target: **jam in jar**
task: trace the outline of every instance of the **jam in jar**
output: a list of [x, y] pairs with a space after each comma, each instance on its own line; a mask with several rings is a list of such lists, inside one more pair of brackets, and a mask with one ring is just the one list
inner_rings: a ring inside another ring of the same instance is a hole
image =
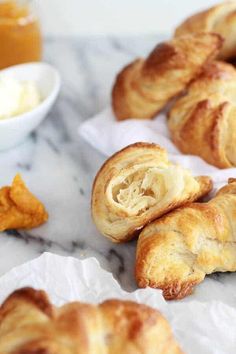
[[0, 1], [0, 69], [13, 65], [26, 62], [37, 61], [41, 60], [42, 50], [42, 40], [38, 18], [34, 15], [32, 8], [32, 1], [22, 1], [7, 0], [3, 1]]

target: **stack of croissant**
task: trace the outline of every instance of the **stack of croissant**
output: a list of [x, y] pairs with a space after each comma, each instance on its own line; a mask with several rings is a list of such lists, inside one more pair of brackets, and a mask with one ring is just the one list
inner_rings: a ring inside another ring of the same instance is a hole
[[[194, 177], [190, 171], [170, 162], [165, 150], [156, 144], [136, 143], [120, 151], [107, 160], [98, 173], [94, 182], [92, 196], [92, 216], [99, 231], [114, 242], [124, 242], [138, 236], [135, 271], [136, 280], [139, 287], [151, 287], [161, 289], [165, 300], [180, 299], [191, 294], [195, 286], [204, 280], [205, 276], [214, 272], [236, 272], [236, 179], [230, 178], [227, 185], [220, 189], [210, 201], [204, 203], [201, 198], [207, 195], [212, 189], [211, 177], [203, 176]], [[183, 153], [197, 155], [209, 163], [220, 168], [236, 166], [236, 70], [233, 65], [226, 62], [236, 56], [236, 1], [223, 3], [191, 17], [176, 29], [174, 38], [168, 42], [159, 44], [146, 59], [138, 59], [127, 66], [118, 74], [112, 92], [112, 105], [117, 121], [132, 118], [141, 119], [151, 119], [168, 104], [169, 109], [167, 122], [172, 140]]]
[[226, 62], [234, 59], [236, 55], [236, 1], [228, 1], [192, 16], [183, 22], [176, 30], [173, 39], [167, 42], [157, 45], [146, 59], [138, 59], [127, 66], [118, 74], [112, 92], [112, 104], [115, 115], [118, 120], [133, 118], [140, 119], [151, 119], [171, 101], [172, 105], [168, 113], [168, 118], [167, 122], [173, 142], [183, 153], [197, 155], [209, 163], [220, 168], [236, 166], [236, 125], [235, 121], [236, 109], [236, 71], [233, 65]]
[[204, 176], [194, 177], [190, 171], [169, 161], [166, 151], [156, 144], [136, 143], [125, 148], [108, 159], [97, 174], [94, 182], [92, 194], [92, 213], [94, 221], [99, 231], [105, 236], [114, 242], [125, 242], [139, 235], [137, 246], [135, 274], [138, 286], [143, 287], [150, 287], [162, 289], [163, 295], [167, 300], [180, 299], [192, 293], [193, 288], [204, 280], [205, 276], [214, 272], [236, 271], [236, 179], [229, 179], [228, 184], [219, 190], [214, 198], [207, 202], [197, 202], [197, 200], [207, 195], [212, 190], [212, 181], [210, 177]]

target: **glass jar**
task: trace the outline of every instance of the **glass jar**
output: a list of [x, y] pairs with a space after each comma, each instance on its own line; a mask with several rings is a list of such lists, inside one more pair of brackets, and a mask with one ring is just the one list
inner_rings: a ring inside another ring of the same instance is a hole
[[33, 11], [32, 5], [32, 1], [28, 0], [28, 1], [1, 0], [0, 3], [0, 69], [13, 65], [26, 62], [37, 61], [41, 60], [42, 50], [42, 39], [39, 22], [37, 17]]

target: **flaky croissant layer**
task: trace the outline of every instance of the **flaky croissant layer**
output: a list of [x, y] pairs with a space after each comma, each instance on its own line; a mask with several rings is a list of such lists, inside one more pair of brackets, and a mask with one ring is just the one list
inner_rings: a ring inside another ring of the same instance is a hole
[[195, 200], [210, 191], [212, 184], [209, 177], [200, 177], [194, 178], [189, 171], [168, 161], [167, 154], [165, 150], [154, 144], [142, 143], [136, 143], [125, 148], [107, 160], [98, 173], [95, 179], [92, 194], [92, 210], [93, 218], [98, 229], [102, 234], [116, 242], [122, 242], [130, 239], [145, 225], [152, 220], [164, 214], [170, 210], [187, 202]]
[[183, 354], [173, 336], [169, 324], [159, 312], [147, 306], [128, 301], [114, 300], [108, 300], [97, 306], [77, 302], [69, 303], [57, 309], [52, 305], [43, 291], [38, 291], [31, 288], [24, 288], [13, 293], [3, 304], [0, 308], [0, 354], [7, 354], [132, 354]]
[[193, 288], [204, 279], [206, 274], [210, 274], [214, 272], [236, 271], [236, 179], [231, 179], [229, 184], [222, 188], [213, 199], [206, 203], [194, 203], [184, 206], [153, 222], [144, 229], [140, 235], [137, 246], [136, 269], [136, 276], [137, 282], [140, 287], [144, 287], [149, 286], [162, 289], [164, 297], [169, 300], [172, 299], [179, 299], [191, 294]]
[[168, 124], [172, 139], [179, 149], [184, 153], [197, 155], [201, 157], [209, 163], [221, 168], [236, 166], [236, 146], [235, 142], [236, 136], [236, 70], [232, 65], [222, 62], [215, 61], [207, 65], [199, 77], [194, 80], [189, 86], [184, 96], [178, 99], [170, 110]]
[[232, 58], [236, 56], [236, 1], [226, 1], [208, 9], [193, 15], [188, 18], [179, 26], [177, 28], [175, 32], [175, 36], [177, 37], [192, 33], [207, 32], [212, 32], [220, 34], [224, 40], [223, 46], [219, 54], [219, 58], [224, 59]]
[[184, 90], [189, 82], [198, 75], [205, 63], [216, 57], [222, 45], [222, 39], [219, 35], [210, 33], [199, 33], [197, 34], [192, 34], [171, 40], [171, 41], [158, 44], [146, 59], [138, 59], [127, 66], [119, 73], [115, 81], [112, 92], [112, 104], [115, 115], [118, 120], [122, 120], [130, 118], [145, 119], [153, 118], [167, 103], [170, 99], [174, 97]]

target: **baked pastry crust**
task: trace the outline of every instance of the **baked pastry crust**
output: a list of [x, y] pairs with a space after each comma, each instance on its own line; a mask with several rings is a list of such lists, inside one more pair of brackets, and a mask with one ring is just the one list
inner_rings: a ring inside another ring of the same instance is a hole
[[20, 228], [25, 229], [30, 229], [38, 226], [46, 222], [48, 218], [48, 215], [43, 205], [28, 189], [24, 183], [20, 175], [18, 173], [14, 179], [11, 186], [4, 187], [0, 189], [0, 232], [9, 229], [16, 229]]
[[173, 336], [169, 324], [159, 312], [147, 306], [128, 301], [114, 300], [108, 300], [97, 306], [76, 302], [67, 304], [59, 308], [53, 306], [44, 292], [35, 290], [31, 288], [26, 288], [15, 291], [0, 308], [0, 353], [9, 354], [29, 354], [33, 353], [62, 354], [137, 354], [183, 354]]
[[236, 70], [232, 65], [222, 62], [216, 61], [208, 64], [200, 76], [193, 81], [189, 86], [185, 95], [177, 100], [170, 111], [168, 123], [172, 139], [178, 148], [184, 153], [197, 155], [201, 157], [209, 163], [221, 168], [236, 166], [236, 147], [235, 143], [236, 135], [236, 100]]
[[175, 37], [183, 36], [190, 33], [207, 32], [212, 32], [220, 34], [224, 40], [223, 46], [219, 54], [219, 58], [224, 59], [232, 58], [236, 56], [236, 1], [227, 1], [212, 7], [206, 10], [193, 15], [188, 18], [179, 26], [177, 28], [175, 32]]
[[167, 103], [173, 97], [179, 94], [194, 77], [199, 74], [203, 66], [207, 61], [211, 60], [217, 55], [222, 44], [222, 39], [218, 34], [204, 33], [193, 34], [174, 39], [172, 41], [158, 44], [146, 59], [138, 59], [127, 66], [119, 73], [114, 84], [112, 92], [112, 104], [115, 115], [118, 120], [122, 120], [130, 118], [145, 119], [153, 118]]
[[173, 209], [188, 202], [196, 200], [209, 192], [212, 187], [212, 180], [208, 177], [198, 177], [194, 178], [189, 171], [178, 165], [175, 165], [168, 160], [167, 152], [158, 145], [146, 143], [137, 143], [129, 146], [120, 151], [107, 160], [98, 172], [94, 182], [92, 194], [92, 213], [93, 219], [99, 231], [105, 236], [116, 242], [123, 242], [135, 237], [146, 224]]
[[162, 289], [163, 295], [167, 300], [180, 299], [192, 293], [193, 288], [198, 284], [203, 281], [206, 275], [216, 272], [236, 271], [236, 196], [236, 179], [230, 179], [229, 184], [220, 189], [214, 198], [206, 203], [194, 203], [184, 206], [153, 222], [144, 229], [140, 235], [137, 246], [136, 265], [136, 277], [139, 287], [150, 287]]

